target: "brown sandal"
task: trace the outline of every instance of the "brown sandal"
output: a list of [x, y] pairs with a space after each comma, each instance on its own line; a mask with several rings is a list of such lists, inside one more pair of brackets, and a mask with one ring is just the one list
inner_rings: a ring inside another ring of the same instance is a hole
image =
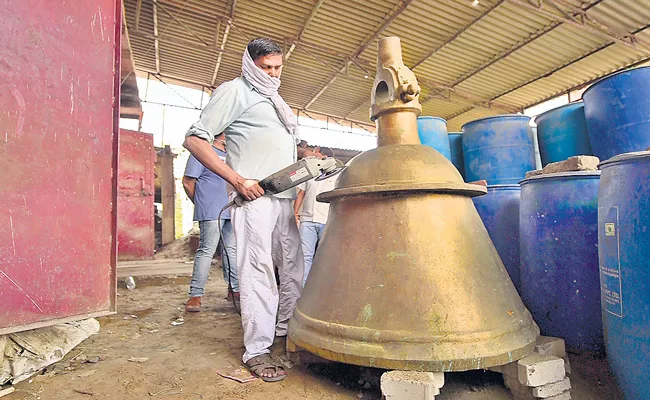
[[[284, 372], [284, 368], [276, 362], [271, 358], [270, 354], [264, 354], [259, 356], [252, 358], [245, 363], [248, 368], [252, 374], [266, 382], [277, 382], [285, 379], [287, 376], [286, 372]], [[267, 377], [261, 375], [263, 371], [269, 369], [274, 370], [275, 376]]]

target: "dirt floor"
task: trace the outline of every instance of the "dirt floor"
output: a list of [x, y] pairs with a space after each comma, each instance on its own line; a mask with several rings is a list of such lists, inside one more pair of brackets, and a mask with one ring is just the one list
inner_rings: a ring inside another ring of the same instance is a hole
[[[216, 371], [239, 366], [243, 347], [240, 320], [231, 303], [225, 301], [226, 287], [218, 267], [213, 267], [204, 299], [204, 310], [197, 314], [185, 315], [183, 307], [187, 297], [189, 277], [137, 278], [137, 289], [130, 291], [120, 284], [117, 315], [101, 318], [101, 333], [88, 339], [72, 351], [60, 362], [48, 368], [44, 373], [16, 385], [16, 391], [1, 400], [29, 399], [34, 400], [94, 399], [111, 400], [136, 399], [187, 400], [212, 399], [380, 399], [379, 378], [383, 371], [333, 363], [299, 364], [288, 370], [289, 377], [282, 382], [269, 384], [258, 380], [244, 384], [220, 377]], [[571, 358], [573, 370], [571, 377], [573, 400], [622, 400], [603, 359], [584, 355]], [[436, 400], [489, 400], [512, 399], [499, 374], [481, 371], [446, 374], [446, 383]], [[284, 352], [280, 345], [273, 352], [279, 356]], [[183, 324], [173, 326], [172, 322], [180, 322], [183, 317]]]

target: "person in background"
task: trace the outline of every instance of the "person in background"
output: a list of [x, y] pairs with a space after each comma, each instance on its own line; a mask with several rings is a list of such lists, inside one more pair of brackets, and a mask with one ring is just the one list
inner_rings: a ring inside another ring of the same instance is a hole
[[[316, 250], [324, 232], [326, 222], [327, 222], [329, 210], [329, 203], [323, 203], [316, 201], [317, 195], [321, 193], [334, 190], [337, 177], [336, 175], [320, 181], [311, 180], [300, 185], [297, 197], [294, 203], [294, 212], [300, 224], [299, 228], [304, 258], [304, 267], [303, 286], [305, 285], [313, 260]], [[318, 153], [328, 157], [334, 157], [333, 151], [328, 148], [320, 148]]]
[[[186, 312], [199, 312], [201, 307], [201, 301], [211, 266], [211, 262], [219, 244], [220, 234], [220, 224], [223, 237], [222, 260], [225, 282], [233, 291], [229, 290], [227, 299], [239, 301], [239, 289], [236, 264], [236, 246], [229, 209], [220, 212], [228, 202], [226, 183], [222, 178], [203, 166], [193, 155], [189, 157], [182, 181], [186, 193], [194, 204], [194, 220], [199, 222], [200, 234], [199, 247], [195, 256], [193, 273], [190, 285], [189, 298], [185, 308]], [[216, 155], [222, 159], [226, 157], [224, 134], [222, 133], [215, 137], [212, 147]]]

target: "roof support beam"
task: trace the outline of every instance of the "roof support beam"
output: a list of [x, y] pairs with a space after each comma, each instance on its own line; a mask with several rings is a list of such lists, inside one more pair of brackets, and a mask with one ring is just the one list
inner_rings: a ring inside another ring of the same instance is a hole
[[139, 25], [140, 21], [142, 4], [142, 0], [137, 0], [136, 6], [135, 17], [135, 30], [138, 31], [139, 29]]
[[351, 60], [356, 60], [381, 34], [413, 1], [414, 0], [402, 0], [395, 5], [395, 6], [388, 16], [377, 30], [371, 34], [369, 38], [357, 48], [353, 55], [348, 58], [341, 70], [331, 75], [329, 80], [316, 94], [310, 101], [305, 104], [304, 108], [309, 108], [336, 80], [339, 75], [345, 73], [352, 62]]
[[[537, 39], [549, 33], [562, 25], [563, 21], [559, 20], [555, 20], [555, 21], [539, 30], [507, 49], [498, 54], [483, 64], [467, 72], [453, 82], [449, 86], [452, 90], [463, 82], [476, 75], [511, 54]], [[599, 4], [602, 0], [597, 0], [581, 10], [585, 12]], [[432, 98], [436, 97], [439, 93], [434, 92], [420, 101], [425, 102]], [[519, 0], [507, 0], [510, 1], [521, 1]], [[539, 0], [541, 4], [544, 0]], [[535, 7], [528, 3], [531, 7]]]
[[[546, 78], [559, 71], [585, 59], [588, 57], [616, 44], [618, 42], [611, 42], [601, 46], [569, 62], [557, 67], [541, 76], [539, 76], [506, 91], [493, 98], [495, 99], [504, 96], [521, 88], [542, 79]], [[650, 28], [650, 23], [644, 27], [634, 32], [635, 34], [640, 32], [646, 29]]]
[[456, 39], [465, 32], [480, 21], [487, 16], [494, 10], [504, 3], [507, 0], [500, 0], [483, 12], [480, 16], [464, 26], [453, 35], [444, 42], [435, 48], [430, 51], [411, 67], [412, 70], [416, 68], [428, 59], [434, 55], [438, 52], [444, 47]]
[[[217, 77], [223, 57], [224, 52], [228, 39], [232, 25], [233, 20], [236, 6], [238, 0], [233, 0], [231, 6], [229, 18], [224, 33], [221, 44], [218, 50], [220, 50], [217, 59], [211, 80], [210, 86], [214, 88], [216, 81]], [[218, 22], [217, 33], [220, 28], [221, 22], [221, 18]]]
[[[189, 49], [204, 51], [208, 50], [208, 47], [204, 46], [203, 44], [190, 39], [186, 39], [181, 37], [164, 36], [160, 35], [156, 36], [150, 33], [141, 31], [140, 32], [133, 31], [129, 32], [130, 37], [135, 37], [153, 40], [157, 39], [161, 43], [169, 43], [178, 45], [183, 46]], [[209, 50], [212, 51], [221, 52], [229, 54], [240, 54], [233, 51], [223, 50], [223, 51], [217, 48], [216, 50]]]
[[550, 4], [558, 9], [562, 9], [558, 1], [554, 0], [543, 0], [539, 2], [539, 6], [534, 5], [524, 0], [507, 0], [511, 3], [533, 11], [541, 15], [552, 18], [558, 21], [572, 25], [602, 37], [631, 47], [644, 52], [650, 53], [650, 44], [640, 39], [633, 33], [625, 33], [621, 34], [614, 31], [613, 29], [589, 16], [586, 11], [594, 5], [584, 9], [569, 6], [573, 9], [568, 13], [572, 13], [569, 17], [556, 14], [545, 7], [546, 3]]
[[[316, 4], [315, 4], [310, 13], [306, 19], [302, 27], [297, 36], [297, 41], [300, 41], [306, 30], [317, 13], [323, 4], [324, 0], [317, 0]], [[284, 59], [285, 62], [288, 61], [292, 53], [296, 47], [296, 42], [291, 44], [289, 49], [286, 53]]]
[[[487, 16], [493, 11], [504, 3], [507, 0], [500, 0], [486, 10], [478, 17], [460, 29], [453, 35], [440, 45], [430, 51], [411, 67], [412, 71], [438, 52], [444, 47], [452, 42], [469, 29]], [[347, 114], [346, 116], [352, 115], [368, 102], [364, 101]], [[432, 93], [432, 97], [423, 98], [420, 102], [424, 102], [433, 97], [440, 97], [440, 93]]]
[[[204, 87], [208, 88], [210, 87], [208, 83], [189, 79], [178, 76], [173, 74], [165, 73], [157, 73], [156, 71], [146, 68], [135, 66], [135, 70], [147, 73], [151, 76], [158, 76], [158, 77], [171, 79], [176, 81], [192, 85], [195, 85], [199, 87]], [[146, 99], [143, 101], [147, 101]]]
[[202, 38], [197, 35], [190, 29], [181, 21], [174, 15], [170, 12], [161, 4], [160, 4], [158, 0], [153, 0], [154, 5], [158, 7], [166, 14], [175, 22], [187, 32], [194, 37], [200, 42], [204, 44], [205, 46], [209, 46], [209, 44], [205, 42]]
[[156, 73], [160, 75], [160, 56], [159, 43], [158, 36], [159, 38], [158, 25], [157, 2], [154, 0], [152, 5], [153, 7], [153, 27], [154, 41], [155, 59]]
[[[498, 54], [483, 64], [467, 72], [450, 84], [449, 87], [453, 89], [463, 82], [467, 80], [518, 50], [537, 39], [559, 27], [562, 22], [556, 21], [551, 24], [535, 32], [528, 37]], [[422, 102], [425, 102], [437, 95], [437, 93], [433, 93], [430, 95], [423, 99]]]
[[[339, 72], [336, 68], [329, 64], [324, 61], [309, 50], [296, 42], [294, 42], [291, 46], [289, 50], [297, 48], [296, 47], [296, 46], [300, 47], [304, 52], [322, 64], [329, 69], [333, 70], [334, 73]], [[287, 60], [286, 56], [285, 58], [285, 62]]]
[[[422, 87], [426, 87], [432, 90], [432, 94], [422, 98], [419, 102], [423, 103], [432, 99], [433, 98], [440, 98], [449, 101], [454, 101], [454, 98], [459, 99], [477, 106], [498, 109], [510, 113], [514, 113], [520, 111], [518, 108], [505, 104], [500, 103], [491, 99], [481, 97], [466, 91], [459, 90], [449, 86], [441, 84], [432, 80], [419, 77], [418, 81]], [[368, 104], [368, 99], [363, 102], [345, 115], [346, 118], [355, 113], [362, 107]]]
[[[302, 112], [309, 116], [309, 113], [319, 115], [336, 119], [347, 122], [353, 123], [365, 129], [369, 127], [374, 129], [376, 125], [368, 121], [360, 121], [355, 119], [351, 119], [340, 116], [322, 112], [311, 110], [295, 104], [289, 104], [290, 107], [294, 109]], [[315, 119], [311, 115], [310, 118]]]
[[[574, 64], [619, 42], [617, 41], [611, 41], [608, 43], [598, 47], [587, 53], [549, 71], [539, 76], [529, 80], [497, 95], [492, 97], [489, 101], [493, 101], [514, 91], [522, 88], [537, 81], [550, 76], [555, 73]], [[645, 26], [632, 32], [631, 35], [635, 35], [649, 28], [650, 28], [650, 24]], [[451, 116], [450, 119], [451, 119], [472, 109], [472, 107]]]

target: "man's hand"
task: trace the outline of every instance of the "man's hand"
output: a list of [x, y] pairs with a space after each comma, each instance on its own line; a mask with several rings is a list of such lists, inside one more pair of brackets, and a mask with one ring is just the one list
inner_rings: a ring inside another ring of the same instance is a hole
[[317, 147], [313, 150], [306, 148], [298, 147], [298, 158], [312, 157], [316, 157], [320, 159], [323, 159], [324, 157], [322, 153], [320, 153], [320, 147]]
[[254, 180], [250, 180], [239, 177], [233, 184], [236, 191], [243, 196], [246, 200], [251, 201], [263, 196], [265, 191], [259, 186], [258, 181]]

